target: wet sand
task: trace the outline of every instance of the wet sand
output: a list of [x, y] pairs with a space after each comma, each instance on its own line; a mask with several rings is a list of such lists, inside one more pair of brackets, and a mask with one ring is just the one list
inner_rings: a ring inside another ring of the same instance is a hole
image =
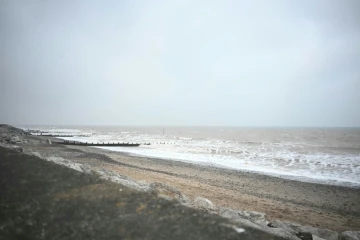
[[244, 172], [176, 161], [132, 156], [125, 154], [96, 148], [79, 146], [59, 146], [55, 144], [45, 145], [34, 146], [32, 150], [50, 156], [58, 156], [80, 163], [89, 165], [96, 169], [107, 169], [127, 176], [139, 181], [152, 182], [161, 182], [176, 188], [193, 199], [198, 196], [207, 198], [218, 206], [227, 207], [234, 209], [264, 212], [268, 221], [277, 220], [287, 220], [306, 225], [338, 231], [353, 230], [360, 230], [360, 189], [303, 182], [285, 179], [248, 172]]

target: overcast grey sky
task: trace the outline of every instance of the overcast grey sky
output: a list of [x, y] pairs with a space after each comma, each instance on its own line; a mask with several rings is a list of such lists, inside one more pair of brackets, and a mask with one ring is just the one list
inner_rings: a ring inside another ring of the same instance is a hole
[[190, 0], [137, 1], [41, 0], [0, 0], [0, 123], [21, 124], [184, 125], [280, 126], [360, 126], [360, 0], [266, 0], [262, 1]]

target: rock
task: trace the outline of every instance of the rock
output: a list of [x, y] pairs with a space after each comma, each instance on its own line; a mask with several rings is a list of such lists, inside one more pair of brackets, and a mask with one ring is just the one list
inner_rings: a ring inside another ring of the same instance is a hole
[[95, 173], [102, 179], [109, 180], [113, 182], [121, 184], [129, 188], [140, 191], [145, 192], [149, 192], [151, 189], [149, 185], [147, 184], [141, 184], [130, 178], [126, 176], [119, 174], [107, 170], [103, 170], [101, 171], [96, 171]]
[[188, 197], [177, 189], [168, 185], [161, 183], [153, 182], [155, 183], [151, 183], [150, 186], [151, 190], [150, 191], [160, 197], [170, 200], [176, 200], [180, 202], [181, 203], [186, 204], [190, 202]]
[[325, 240], [325, 239], [315, 236], [317, 235], [312, 235], [312, 239], [315, 240]]
[[93, 171], [92, 170], [91, 166], [84, 164], [83, 163], [80, 167], [83, 172], [88, 174], [92, 174]]
[[47, 139], [47, 143], [50, 144], [52, 144], [51, 139]]
[[249, 227], [261, 230], [263, 229], [258, 225], [254, 223], [249, 220], [240, 218], [236, 218], [238, 219], [232, 219], [232, 221], [238, 224], [241, 224], [243, 226]]
[[292, 233], [293, 234], [295, 234], [299, 232], [307, 232], [318, 237], [329, 240], [338, 240], [338, 233], [334, 231], [327, 229], [322, 229], [309, 226], [303, 226], [299, 224], [290, 222], [288, 221], [283, 221], [277, 220], [271, 223], [274, 227], [278, 228], [282, 228]]
[[296, 235], [297, 237], [303, 240], [313, 240], [313, 237], [311, 233], [305, 232], [298, 232]]
[[17, 136], [15, 136], [11, 138], [10, 141], [10, 142], [14, 144], [19, 143], [21, 142], [20, 138]]
[[258, 225], [247, 219], [240, 217], [237, 213], [238, 211], [231, 209], [227, 208], [223, 208], [221, 207], [219, 211], [219, 215], [222, 217], [230, 219], [234, 222], [236, 223], [240, 223], [242, 225], [247, 227], [251, 227], [256, 229], [260, 229], [262, 228]]
[[19, 147], [18, 147], [14, 148], [14, 149], [19, 152], [23, 152], [24, 151], [23, 148]]
[[300, 240], [300, 238], [299, 238], [290, 232], [284, 229], [280, 228], [270, 228], [266, 226], [265, 227], [261, 229], [266, 232], [283, 238], [289, 240]]
[[207, 210], [214, 210], [216, 208], [213, 203], [209, 200], [205, 198], [201, 197], [197, 197], [194, 201], [192, 205], [193, 207]]
[[277, 228], [270, 222], [266, 225], [271, 228]]
[[241, 219], [246, 219], [258, 225], [266, 226], [268, 223], [265, 218], [265, 213], [258, 212], [254, 211], [239, 211], [227, 208], [220, 208], [219, 214], [224, 217], [236, 220], [236, 219], [240, 218]]
[[339, 240], [360, 240], [360, 231], [347, 231], [340, 233], [339, 236]]
[[51, 156], [49, 157], [45, 157], [46, 160], [51, 161], [57, 164], [62, 165], [75, 170], [83, 173], [82, 164], [76, 163], [69, 160], [58, 157]]
[[39, 152], [31, 152], [28, 154], [41, 158], [43, 158]]

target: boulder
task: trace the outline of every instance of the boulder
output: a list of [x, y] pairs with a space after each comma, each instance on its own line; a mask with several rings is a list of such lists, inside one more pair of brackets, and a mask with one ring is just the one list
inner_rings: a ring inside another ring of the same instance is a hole
[[258, 212], [254, 211], [239, 211], [227, 208], [220, 208], [219, 214], [224, 217], [229, 218], [235, 220], [240, 218], [241, 219], [246, 219], [258, 225], [266, 226], [268, 222], [266, 221], [265, 217], [265, 213]]
[[313, 240], [313, 235], [311, 233], [305, 232], [299, 232], [295, 235], [302, 240]]
[[272, 226], [276, 228], [282, 228], [294, 234], [301, 232], [307, 232], [318, 237], [329, 240], [338, 240], [338, 233], [334, 231], [327, 229], [322, 229], [309, 226], [303, 226], [299, 224], [287, 221], [283, 221], [277, 220], [271, 223]]
[[347, 231], [340, 233], [339, 236], [339, 240], [360, 240], [360, 231]]
[[11, 138], [10, 142], [13, 143], [20, 143], [21, 141], [19, 137], [17, 136], [15, 136]]
[[43, 158], [39, 152], [30, 152], [27, 154], [35, 156], [39, 158]]
[[23, 152], [25, 150], [22, 148], [17, 146], [18, 147], [13, 148], [18, 152]]
[[76, 163], [66, 159], [59, 157], [49, 156], [51, 157], [45, 157], [45, 160], [53, 162], [57, 164], [62, 165], [75, 170], [81, 172], [83, 172], [82, 167], [81, 169], [82, 164]]
[[190, 202], [188, 197], [177, 189], [168, 185], [161, 183], [160, 183], [155, 182], [150, 184], [150, 185], [151, 190], [149, 191], [155, 194], [160, 197], [170, 200], [175, 200], [180, 202], [181, 203], [186, 204]]
[[238, 224], [241, 224], [243, 226], [249, 227], [261, 230], [264, 230], [261, 228], [262, 227], [254, 223], [249, 220], [240, 218], [236, 218], [238, 219], [232, 219], [232, 221]]
[[84, 164], [83, 163], [80, 167], [83, 172], [88, 174], [92, 174], [93, 171], [92, 170], [91, 166]]
[[207, 210], [209, 211], [210, 210], [215, 210], [216, 208], [214, 204], [209, 200], [205, 198], [201, 197], [197, 197], [192, 204], [193, 207]]
[[325, 240], [325, 239], [315, 236], [317, 235], [312, 235], [312, 239], [315, 240]]
[[272, 228], [265, 226], [265, 227], [261, 229], [266, 232], [274, 235], [279, 236], [285, 239], [290, 240], [300, 240], [300, 238], [299, 238], [290, 232], [284, 229], [280, 228]]
[[107, 170], [99, 170], [101, 171], [96, 171], [95, 174], [97, 175], [102, 179], [108, 180], [113, 182], [121, 184], [129, 188], [140, 191], [147, 192], [151, 191], [151, 189], [149, 185], [147, 184], [143, 184], [139, 183], [132, 179], [126, 176]]

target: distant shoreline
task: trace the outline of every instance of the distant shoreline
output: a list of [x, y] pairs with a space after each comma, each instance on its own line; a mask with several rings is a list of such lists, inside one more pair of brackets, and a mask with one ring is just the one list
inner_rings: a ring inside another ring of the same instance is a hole
[[188, 128], [195, 127], [202, 127], [206, 128], [210, 127], [221, 128], [246, 128], [265, 129], [269, 129], [267, 128], [274, 129], [341, 129], [345, 128], [354, 129], [360, 129], [360, 126], [238, 126], [216, 125], [127, 125], [109, 124], [107, 125], [99, 124], [47, 124], [10, 124], [17, 128], [28, 127], [35, 127], [39, 126], [56, 127], [123, 127], [136, 128], [140, 127], [163, 128], [169, 128], [184, 127]]

